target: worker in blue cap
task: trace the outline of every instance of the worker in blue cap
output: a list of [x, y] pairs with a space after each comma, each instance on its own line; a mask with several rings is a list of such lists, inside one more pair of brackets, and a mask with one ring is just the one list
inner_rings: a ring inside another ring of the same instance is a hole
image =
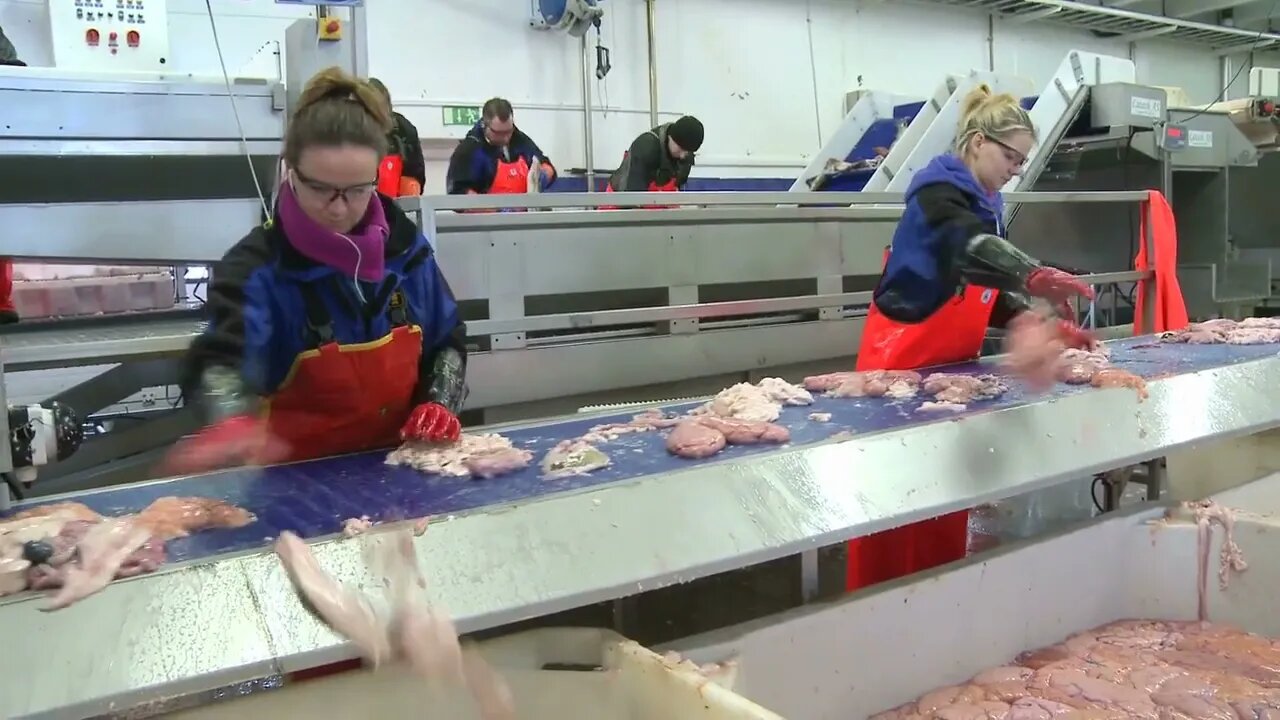
[[675, 192], [684, 188], [695, 162], [695, 154], [702, 147], [705, 132], [703, 124], [694, 116], [684, 116], [675, 121], [660, 125], [639, 135], [624, 154], [621, 164], [611, 176], [606, 187], [606, 192]]
[[446, 190], [449, 194], [525, 194], [533, 186], [540, 191], [546, 190], [556, 179], [556, 170], [546, 155], [532, 139], [515, 125], [513, 107], [507, 99], [493, 97], [481, 107], [481, 119], [465, 136], [452, 154], [447, 171]]
[[[857, 370], [909, 370], [977, 359], [989, 326], [1006, 327], [1021, 346], [1041, 346], [1050, 352], [1030, 352], [1041, 364], [1058, 361], [1054, 348], [1093, 346], [1094, 340], [1073, 321], [1067, 301], [1076, 296], [1093, 297], [1092, 289], [1067, 272], [1044, 265], [1007, 241], [1001, 188], [1022, 171], [1037, 137], [1034, 124], [1015, 96], [994, 93], [983, 84], [966, 97], [954, 152], [935, 157], [913, 177], [905, 196], [906, 207], [894, 234], [883, 274], [873, 294], [857, 357]], [[965, 557], [969, 512], [961, 511], [853, 540], [849, 545], [847, 589], [852, 591]], [[1042, 299], [1048, 313], [1042, 315], [1032, 299]]]
[[379, 165], [387, 151], [386, 136], [393, 126], [389, 108], [373, 87], [332, 67], [308, 81], [286, 130], [283, 153], [287, 172], [272, 219], [240, 240], [213, 269], [207, 302], [208, 328], [191, 343], [182, 384], [185, 399], [202, 413], [207, 427], [179, 444], [168, 460], [167, 472], [197, 472], [235, 464], [295, 461], [395, 446], [403, 440], [447, 443], [460, 437], [458, 414], [466, 397], [464, 332], [456, 303], [426, 238], [395, 201], [375, 191]]

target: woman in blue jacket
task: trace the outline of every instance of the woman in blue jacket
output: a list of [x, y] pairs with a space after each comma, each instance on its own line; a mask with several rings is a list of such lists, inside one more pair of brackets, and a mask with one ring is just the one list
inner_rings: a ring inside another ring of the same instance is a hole
[[424, 236], [394, 202], [374, 190], [391, 123], [387, 106], [370, 85], [332, 67], [309, 80], [286, 131], [284, 154], [288, 172], [272, 219], [237, 243], [214, 268], [208, 298], [209, 326], [190, 348], [183, 394], [205, 414], [207, 428], [182, 443], [171, 457], [170, 470], [192, 472], [231, 464], [293, 461], [393, 446], [403, 439], [450, 442], [460, 435], [459, 412], [466, 395], [464, 334], [456, 303]]

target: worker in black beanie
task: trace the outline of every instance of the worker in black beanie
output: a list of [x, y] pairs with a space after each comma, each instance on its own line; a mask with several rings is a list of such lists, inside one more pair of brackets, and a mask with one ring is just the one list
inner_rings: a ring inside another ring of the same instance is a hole
[[658, 126], [638, 136], [624, 155], [621, 166], [612, 174], [605, 192], [671, 192], [683, 189], [695, 161], [695, 155], [704, 141], [704, 126], [693, 116], [684, 116], [675, 121]]

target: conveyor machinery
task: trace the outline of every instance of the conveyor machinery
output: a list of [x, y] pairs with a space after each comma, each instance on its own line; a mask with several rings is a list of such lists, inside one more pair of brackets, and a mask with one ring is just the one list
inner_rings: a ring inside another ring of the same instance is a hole
[[[345, 582], [369, 582], [359, 540], [332, 539], [345, 518], [366, 515], [379, 520], [436, 518], [418, 542], [437, 599], [451, 610], [464, 633], [491, 628], [814, 549], [867, 533], [1104, 470], [1149, 460], [1191, 443], [1280, 426], [1280, 369], [1275, 346], [1186, 346], [1140, 338], [1112, 344], [1114, 363], [1149, 378], [1151, 396], [1140, 404], [1135, 392], [1059, 386], [1049, 395], [1035, 396], [1015, 381], [1006, 396], [942, 418], [914, 412], [920, 401], [818, 400], [813, 407], [783, 410], [794, 441], [784, 448], [732, 448], [712, 460], [692, 463], [667, 456], [658, 433], [629, 434], [603, 446], [614, 465], [589, 477], [547, 482], [533, 470], [485, 481], [437, 478], [384, 464], [381, 452], [251, 471], [237, 470], [64, 496], [110, 514], [130, 512], [165, 494], [221, 497], [256, 512], [259, 522], [239, 530], [206, 533], [170, 543], [171, 565], [157, 574], [115, 583], [101, 594], [62, 612], [43, 614], [37, 597], [14, 597], [0, 607], [7, 648], [0, 663], [0, 716], [85, 717], [230, 687], [270, 686], [283, 674], [350, 658], [353, 651], [304, 611], [267, 544], [280, 530], [293, 529], [314, 542], [320, 562]], [[580, 435], [595, 424], [630, 418], [613, 412], [491, 428], [540, 454], [559, 440]], [[814, 411], [833, 414], [826, 424], [807, 420]], [[986, 364], [951, 368], [963, 372], [990, 371]]]

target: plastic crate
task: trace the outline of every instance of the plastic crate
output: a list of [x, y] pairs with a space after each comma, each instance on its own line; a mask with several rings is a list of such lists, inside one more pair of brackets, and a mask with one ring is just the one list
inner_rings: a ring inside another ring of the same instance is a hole
[[[538, 629], [478, 643], [479, 649], [512, 688], [518, 720], [559, 720], [578, 718], [597, 720], [782, 720], [779, 716], [743, 698], [685, 664], [676, 663], [610, 631], [589, 628]], [[434, 717], [468, 720], [481, 717], [462, 690], [433, 687], [399, 666], [374, 671], [360, 670], [289, 684], [284, 687], [167, 715], [184, 720], [228, 720], [249, 717], [295, 717], [356, 719]]]
[[19, 314], [28, 319], [76, 317], [167, 309], [175, 306], [175, 288], [172, 274], [166, 272], [147, 274], [86, 276], [61, 279], [37, 280], [19, 280], [14, 283], [13, 300]]

